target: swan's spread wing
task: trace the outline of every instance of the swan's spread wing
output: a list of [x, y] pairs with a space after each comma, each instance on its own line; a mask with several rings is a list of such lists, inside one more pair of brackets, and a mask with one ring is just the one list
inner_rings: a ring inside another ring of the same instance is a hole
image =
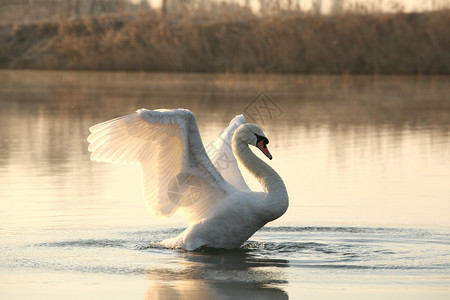
[[88, 138], [90, 143], [91, 160], [105, 162], [128, 163], [139, 163], [142, 169], [144, 180], [145, 197], [149, 206], [156, 215], [170, 216], [179, 209], [184, 213], [191, 222], [204, 217], [215, 203], [227, 195], [227, 184], [211, 162], [203, 146], [194, 114], [188, 110], [181, 109], [173, 110], [151, 110], [141, 109], [135, 113], [108, 121], [94, 126], [90, 128], [91, 134]]
[[244, 179], [238, 166], [238, 163], [232, 151], [232, 138], [236, 129], [246, 121], [245, 117], [242, 115], [237, 115], [224, 130], [214, 143], [209, 144], [207, 151], [212, 161], [223, 177], [226, 180], [239, 190], [250, 190]]

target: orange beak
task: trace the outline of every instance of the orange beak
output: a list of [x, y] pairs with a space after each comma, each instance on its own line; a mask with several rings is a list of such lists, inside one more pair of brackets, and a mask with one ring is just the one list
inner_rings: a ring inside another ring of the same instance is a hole
[[271, 161], [272, 157], [272, 156], [267, 148], [267, 146], [262, 139], [261, 141], [257, 143], [257, 146]]

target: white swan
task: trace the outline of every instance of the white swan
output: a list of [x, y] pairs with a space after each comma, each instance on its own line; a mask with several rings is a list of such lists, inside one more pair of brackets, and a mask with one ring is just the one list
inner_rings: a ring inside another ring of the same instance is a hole
[[[152, 110], [140, 109], [136, 113], [114, 119], [91, 127], [89, 140], [92, 161], [127, 163], [139, 163], [143, 173], [145, 195], [148, 205], [156, 215], [169, 216], [176, 212], [182, 212], [186, 217], [190, 226], [178, 236], [161, 242], [166, 247], [194, 250], [203, 246], [228, 249], [239, 247], [258, 230], [268, 222], [279, 218], [288, 209], [288, 196], [284, 183], [278, 174], [251, 151], [248, 145], [257, 146], [270, 160], [272, 157], [267, 148], [268, 140], [259, 126], [252, 124], [244, 124], [245, 118], [241, 115], [235, 117], [216, 142], [210, 146], [207, 153], [202, 142], [194, 114], [186, 109], [165, 110]], [[252, 192], [245, 183], [234, 157], [233, 152], [239, 160], [260, 182], [265, 192]]]

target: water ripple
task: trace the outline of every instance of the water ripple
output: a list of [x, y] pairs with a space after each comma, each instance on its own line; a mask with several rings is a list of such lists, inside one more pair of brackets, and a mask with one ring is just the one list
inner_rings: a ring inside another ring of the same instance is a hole
[[[160, 243], [164, 239], [180, 233], [183, 228], [173, 228], [127, 231], [113, 231], [97, 233], [97, 238], [54, 239], [47, 242], [25, 244], [21, 247], [4, 245], [2, 249], [4, 255], [0, 260], [2, 266], [8, 268], [26, 268], [37, 269], [70, 270], [92, 273], [119, 273], [124, 274], [149, 273], [148, 268], [161, 262], [181, 262], [185, 260], [201, 266], [212, 266], [216, 269], [228, 272], [232, 270], [250, 270], [254, 268], [293, 268], [319, 270], [403, 270], [404, 272], [437, 273], [444, 275], [450, 270], [450, 236], [446, 231], [419, 229], [336, 227], [264, 227], [240, 248], [228, 250], [203, 247], [194, 252], [164, 248]], [[190, 270], [195, 273], [197, 266]], [[78, 235], [85, 237], [85, 233]]]
[[49, 247], [64, 248], [68, 247], [75, 248], [126, 248], [126, 246], [130, 242], [126, 240], [120, 240], [98, 239], [100, 240], [92, 239], [88, 239], [86, 240], [75, 240], [55, 242], [43, 243], [36, 244], [33, 246], [42, 247]]

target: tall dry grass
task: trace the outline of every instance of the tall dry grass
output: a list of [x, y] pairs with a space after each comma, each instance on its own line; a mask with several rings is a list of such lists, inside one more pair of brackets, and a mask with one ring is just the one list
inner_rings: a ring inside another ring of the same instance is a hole
[[0, 68], [11, 68], [87, 70], [112, 70], [186, 72], [259, 72], [263, 73], [394, 74], [450, 74], [450, 10], [421, 13], [386, 13], [370, 14], [351, 12], [329, 16], [300, 14], [277, 14], [265, 16], [257, 16], [248, 11], [243, 10], [228, 14], [217, 15], [213, 18], [196, 15], [173, 17], [152, 13], [137, 15], [107, 15], [32, 24], [4, 25], [0, 27]]

